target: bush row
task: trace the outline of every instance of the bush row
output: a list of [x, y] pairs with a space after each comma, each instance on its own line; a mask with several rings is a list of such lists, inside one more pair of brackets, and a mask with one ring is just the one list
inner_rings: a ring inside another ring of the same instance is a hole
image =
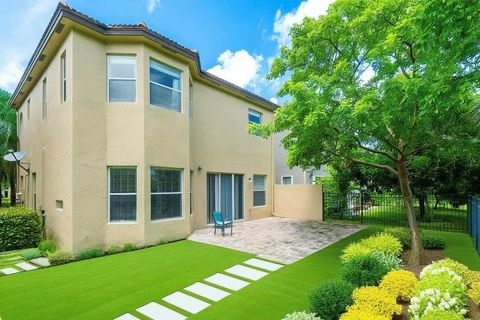
[[[434, 234], [430, 231], [426, 230], [421, 230], [421, 237], [422, 245], [424, 249], [443, 249], [446, 247], [446, 243], [444, 239]], [[385, 228], [384, 232], [393, 236], [397, 238], [402, 244], [403, 248], [407, 249], [411, 247], [411, 235], [410, 231], [406, 228], [398, 227], [393, 227], [391, 228]]]
[[41, 216], [33, 210], [25, 207], [11, 207], [7, 208], [0, 208], [0, 251], [7, 251], [35, 247], [38, 245], [41, 240], [42, 234], [42, 223]]

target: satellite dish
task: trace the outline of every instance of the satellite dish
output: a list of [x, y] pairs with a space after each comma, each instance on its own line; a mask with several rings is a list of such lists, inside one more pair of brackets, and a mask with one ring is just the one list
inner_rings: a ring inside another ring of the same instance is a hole
[[26, 152], [24, 151], [13, 152], [13, 150], [9, 150], [9, 151], [4, 157], [3, 156], [4, 160], [11, 162], [17, 162], [21, 160], [26, 157]]

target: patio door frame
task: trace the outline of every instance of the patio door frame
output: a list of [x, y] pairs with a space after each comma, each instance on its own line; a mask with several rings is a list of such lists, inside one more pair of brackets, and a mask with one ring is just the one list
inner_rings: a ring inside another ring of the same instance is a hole
[[[221, 211], [222, 197], [221, 186], [222, 182], [221, 175], [231, 176], [231, 182], [232, 216], [232, 221], [241, 221], [245, 219], [245, 175], [238, 173], [229, 173], [207, 172], [207, 210], [207, 225], [213, 224], [212, 212], [209, 207], [210, 206], [209, 195], [210, 197], [209, 187], [210, 189], [209, 180], [209, 176], [213, 175], [215, 180], [214, 185], [215, 203], [215, 207], [214, 211]], [[235, 176], [240, 176], [242, 184], [242, 207], [241, 214], [242, 218], [236, 220], [235, 209], [236, 205], [235, 196]], [[226, 214], [223, 211], [222, 214]]]

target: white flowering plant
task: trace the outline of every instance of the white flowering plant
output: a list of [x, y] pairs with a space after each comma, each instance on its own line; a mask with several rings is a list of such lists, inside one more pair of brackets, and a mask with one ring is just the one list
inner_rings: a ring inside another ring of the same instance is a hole
[[304, 311], [299, 311], [301, 312], [297, 312], [291, 313], [286, 315], [282, 320], [321, 320], [321, 318], [316, 316], [314, 313], [308, 313]]
[[416, 296], [412, 298], [408, 311], [411, 319], [418, 320], [423, 316], [434, 310], [442, 310], [451, 311], [464, 316], [467, 312], [466, 305], [458, 301], [457, 298], [451, 296], [448, 291], [444, 292], [438, 289], [434, 288], [430, 288], [422, 291]]

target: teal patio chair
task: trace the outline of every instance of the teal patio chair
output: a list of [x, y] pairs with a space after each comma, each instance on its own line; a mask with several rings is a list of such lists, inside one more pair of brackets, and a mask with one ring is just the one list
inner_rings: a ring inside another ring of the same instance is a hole
[[225, 228], [226, 228], [230, 227], [231, 231], [231, 236], [233, 233], [233, 221], [224, 220], [223, 215], [222, 213], [218, 211], [214, 211], [213, 213], [214, 227], [214, 235], [216, 235], [216, 230], [217, 228], [222, 230], [222, 236], [225, 236]]

